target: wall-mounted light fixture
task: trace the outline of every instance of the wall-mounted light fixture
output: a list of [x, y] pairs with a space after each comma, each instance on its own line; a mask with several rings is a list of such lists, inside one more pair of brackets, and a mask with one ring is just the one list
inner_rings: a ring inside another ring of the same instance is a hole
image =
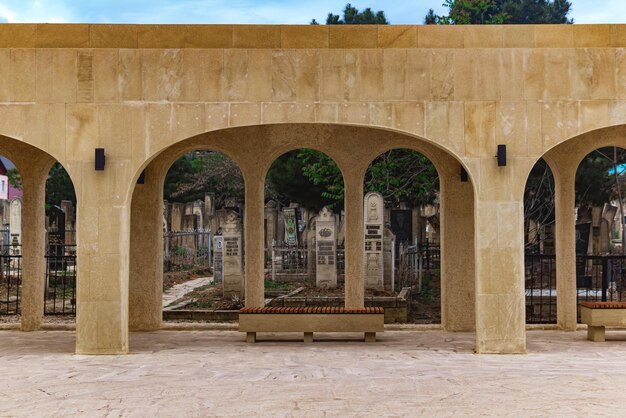
[[461, 182], [467, 182], [469, 177], [467, 172], [463, 166], [461, 166], [460, 171], [460, 178]]
[[98, 171], [103, 171], [105, 166], [105, 152], [104, 148], [96, 148], [95, 151], [95, 170]]
[[498, 166], [501, 167], [506, 166], [507, 163], [506, 146], [507, 145], [499, 144], [497, 150], [497, 156]]
[[145, 184], [145, 171], [146, 170], [142, 171], [137, 181], [137, 184]]

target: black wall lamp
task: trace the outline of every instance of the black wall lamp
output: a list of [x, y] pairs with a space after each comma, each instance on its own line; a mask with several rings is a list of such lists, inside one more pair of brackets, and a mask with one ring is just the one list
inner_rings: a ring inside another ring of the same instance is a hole
[[460, 178], [461, 182], [467, 182], [469, 177], [467, 172], [463, 166], [461, 166], [460, 171]]
[[98, 171], [103, 171], [105, 166], [105, 152], [104, 148], [96, 148], [95, 151], [95, 170]]
[[507, 162], [506, 149], [506, 145], [500, 144], [497, 147], [497, 153], [496, 158], [497, 156], [498, 166], [501, 167], [506, 166]]
[[137, 184], [145, 184], [145, 171], [146, 170], [142, 171], [137, 181]]

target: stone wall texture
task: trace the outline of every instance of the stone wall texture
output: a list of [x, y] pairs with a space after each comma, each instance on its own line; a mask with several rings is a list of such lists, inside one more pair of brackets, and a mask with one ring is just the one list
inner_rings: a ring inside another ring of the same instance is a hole
[[[559, 274], [559, 323], [564, 330], [575, 327], [575, 277], [562, 272], [573, 272], [572, 170], [586, 153], [602, 145], [626, 145], [626, 25], [418, 26], [129, 25], [96, 25], [4, 24], [0, 26], [0, 153], [13, 160], [26, 181], [25, 200], [42, 203], [41, 182], [54, 159], [65, 165], [77, 189], [78, 270], [77, 353], [127, 353], [129, 325], [142, 330], [160, 327], [160, 272], [152, 266], [160, 260], [160, 210], [148, 210], [158, 204], [165, 172], [175, 159], [187, 151], [200, 148], [219, 150], [238, 162], [246, 183], [246, 212], [244, 221], [246, 305], [263, 304], [263, 185], [266, 172], [275, 158], [287, 151], [306, 147], [326, 152], [341, 167], [346, 188], [346, 306], [363, 306], [363, 175], [373, 157], [396, 146], [416, 149], [433, 160], [442, 179], [443, 295], [443, 328], [450, 330], [476, 329], [477, 352], [525, 352], [523, 236], [523, 192], [529, 170], [544, 155], [557, 178], [557, 250]], [[42, 294], [42, 233], [24, 233], [25, 266], [34, 279], [24, 288], [24, 299]], [[27, 305], [30, 312], [23, 321], [23, 329], [36, 329], [41, 320], [37, 301]], [[24, 212], [25, 225], [40, 225], [44, 205]], [[94, 171], [94, 148], [105, 148], [106, 170]], [[508, 165], [498, 168], [495, 156], [498, 143], [507, 145]], [[143, 170], [154, 179], [137, 186], [136, 181]], [[461, 166], [469, 172], [470, 182], [459, 181]]]

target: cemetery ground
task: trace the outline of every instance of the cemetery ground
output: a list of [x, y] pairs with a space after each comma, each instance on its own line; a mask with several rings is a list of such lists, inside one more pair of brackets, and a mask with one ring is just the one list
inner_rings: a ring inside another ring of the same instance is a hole
[[42, 331], [36, 332], [2, 331], [0, 367], [7, 382], [0, 390], [0, 416], [24, 417], [41, 416], [114, 416], [135, 417], [158, 416], [548, 416], [626, 416], [626, 399], [622, 393], [626, 383], [626, 335], [621, 331], [607, 332], [607, 343], [594, 343], [586, 340], [586, 331], [569, 332], [532, 330], [527, 332], [527, 355], [474, 355], [475, 337], [474, 333], [448, 333], [437, 331], [387, 331], [380, 334], [378, 343], [366, 344], [355, 340], [353, 334], [323, 334], [312, 344], [303, 344], [298, 338], [282, 335], [279, 340], [251, 345], [244, 342], [244, 335], [235, 331], [166, 331], [130, 334], [131, 356], [74, 356], [75, 333], [66, 331]]
[[[285, 306], [284, 301], [282, 305], [275, 304], [283, 298], [289, 298], [295, 303], [306, 303], [317, 306], [343, 306], [343, 283], [332, 289], [324, 289], [316, 287], [312, 281], [279, 281], [265, 280], [265, 287], [266, 306]], [[418, 324], [438, 324], [441, 320], [439, 275], [426, 276], [420, 292], [414, 291], [410, 294], [407, 302], [409, 306], [406, 321], [394, 321]], [[239, 297], [223, 297], [222, 283], [212, 283], [199, 286], [173, 302], [169, 304], [168, 310], [175, 306], [172, 310], [238, 310], [245, 305]], [[202, 276], [194, 272], [169, 272], [164, 274], [164, 293], [175, 285], [191, 281]], [[381, 297], [386, 298], [398, 298], [399, 292], [388, 291], [366, 290], [365, 298]]]

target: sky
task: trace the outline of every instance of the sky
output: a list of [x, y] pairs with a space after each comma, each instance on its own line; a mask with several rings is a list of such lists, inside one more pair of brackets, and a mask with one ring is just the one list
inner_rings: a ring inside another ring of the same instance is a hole
[[[199, 23], [282, 24], [307, 24], [314, 18], [321, 23], [325, 22], [326, 16], [330, 11], [338, 15], [349, 0], [91, 0], [0, 0], [0, 22], [21, 23]], [[375, 11], [383, 10], [391, 24], [421, 24], [429, 8], [433, 8], [437, 14], [445, 14], [446, 7], [441, 6], [442, 0], [351, 0], [352, 6], [362, 9], [369, 7]], [[576, 23], [626, 23], [626, 0], [571, 0], [574, 9], [570, 15]]]

